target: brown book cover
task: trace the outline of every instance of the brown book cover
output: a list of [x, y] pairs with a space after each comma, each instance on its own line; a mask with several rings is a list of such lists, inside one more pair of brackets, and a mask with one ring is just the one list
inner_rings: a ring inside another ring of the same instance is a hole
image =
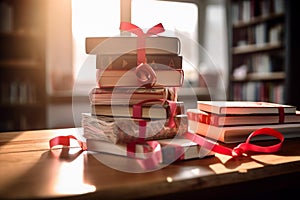
[[144, 139], [149, 140], [168, 139], [180, 136], [188, 130], [188, 121], [186, 115], [177, 115], [173, 118], [175, 123], [175, 127], [168, 127], [169, 119], [148, 120], [144, 119], [123, 118], [100, 116], [95, 116], [90, 113], [82, 113], [82, 118], [83, 136], [87, 139], [92, 139], [105, 141], [110, 142], [115, 144], [122, 143], [127, 143], [137, 141], [141, 139], [140, 134], [140, 121], [146, 121], [146, 129]]
[[[132, 69], [136, 67], [137, 67], [137, 55], [135, 54], [125, 54], [123, 55], [96, 55], [96, 68], [99, 69]], [[181, 56], [174, 54], [147, 54], [146, 56], [146, 60], [147, 62], [154, 70], [159, 69], [167, 69], [171, 68], [176, 69], [182, 69], [182, 56]]]
[[[117, 36], [115, 37], [87, 37], [85, 42], [86, 46], [86, 53], [89, 54], [119, 54], [132, 53], [136, 54], [138, 49], [142, 47], [137, 47], [137, 42], [139, 38], [134, 36]], [[145, 48], [147, 54], [180, 54], [180, 42], [179, 38], [175, 37], [158, 36], [146, 37]]]
[[[108, 104], [106, 105], [91, 105], [91, 113], [94, 115], [98, 115], [116, 117], [133, 117], [133, 105], [114, 105]], [[154, 103], [156, 104], [147, 105], [147, 104], [142, 106], [142, 118], [155, 119], [164, 119], [168, 118], [171, 114], [170, 108], [168, 104], [163, 104], [159, 102]], [[176, 115], [182, 114], [185, 112], [184, 107], [184, 102], [178, 101], [176, 103]]]
[[[100, 88], [113, 87], [142, 87], [144, 86], [140, 83], [134, 70], [102, 70], [98, 69], [96, 73], [97, 81], [98, 81], [98, 85]], [[172, 70], [155, 70], [156, 76], [156, 81], [153, 87], [180, 87], [183, 85], [184, 75], [184, 71], [180, 69], [174, 70], [176, 69]]]
[[89, 95], [90, 103], [93, 105], [133, 105], [145, 100], [150, 99], [162, 99], [166, 100], [177, 101], [177, 89], [172, 87], [172, 88], [167, 87], [161, 88], [126, 88], [128, 87], [122, 88], [117, 87], [113, 88], [94, 88], [90, 91]]

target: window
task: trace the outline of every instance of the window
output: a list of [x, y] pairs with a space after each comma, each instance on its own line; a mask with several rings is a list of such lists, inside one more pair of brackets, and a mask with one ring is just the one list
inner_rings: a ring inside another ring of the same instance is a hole
[[[141, 0], [112, 0], [108, 1], [94, 0], [72, 0], [72, 18], [73, 50], [73, 58], [75, 78], [77, 82], [93, 84], [95, 80], [91, 75], [95, 69], [95, 56], [85, 54], [85, 37], [96, 36], [114, 36], [120, 33], [119, 29], [120, 21], [125, 19], [142, 28], [147, 29], [158, 23], [162, 23], [166, 30], [162, 35], [176, 36], [180, 39], [182, 44], [181, 53], [184, 57], [183, 62], [183, 67], [185, 71], [185, 81], [188, 80], [189, 84], [199, 84], [198, 78], [199, 72], [194, 72], [197, 70], [206, 69], [216, 71], [226, 80], [227, 74], [227, 47], [225, 42], [227, 38], [225, 8], [225, 3], [222, 1], [197, 1], [189, 0], [179, 1]], [[122, 11], [120, 2], [127, 4], [125, 12], [128, 12], [124, 15], [120, 14]], [[84, 69], [81, 67], [89, 65]], [[221, 84], [226, 84], [225, 80]], [[80, 76], [77, 76], [80, 70]], [[224, 95], [220, 98], [225, 98]], [[204, 53], [205, 58], [202, 57]]]
[[[84, 69], [83, 65], [95, 66], [95, 56], [90, 56], [85, 54], [85, 37], [100, 36], [113, 36], [119, 34], [120, 14], [120, 0], [103, 1], [95, 0], [85, 0], [84, 2], [80, 0], [72, 0], [72, 23], [73, 45], [73, 61], [75, 70], [74, 70], [77, 81], [84, 83], [94, 81], [90, 76], [92, 71], [88, 69]], [[158, 23], [162, 23], [166, 30], [165, 34], [179, 37], [181, 41], [189, 39], [190, 40], [197, 41], [198, 27], [198, 10], [196, 5], [192, 3], [172, 2], [152, 0], [132, 0], [131, 15], [131, 22], [142, 28], [146, 29]], [[183, 45], [182, 47], [181, 53], [188, 54], [190, 58], [195, 57], [192, 53], [197, 52], [188, 45]], [[188, 71], [190, 63], [184, 60], [183, 67]], [[182, 42], [182, 44], [186, 44], [188, 43]], [[77, 74], [81, 72], [79, 76]]]
[[[113, 36], [119, 34], [120, 16], [120, 0], [111, 0], [107, 1], [99, 0], [72, 0], [72, 25], [73, 47], [73, 61], [75, 77], [76, 81], [86, 84], [93, 83], [95, 80], [95, 76], [93, 76], [95, 68], [95, 56], [90, 56], [85, 53], [85, 37], [106, 36]], [[91, 67], [86, 67], [88, 65]], [[77, 74], [80, 72], [80, 75]]]
[[197, 62], [195, 59], [198, 52], [197, 45], [191, 45], [191, 43], [198, 44], [198, 8], [196, 4], [190, 3], [171, 1], [143, 0], [145, 1], [136, 0], [132, 0], [131, 22], [143, 28], [149, 28], [154, 25], [161, 22], [166, 30], [162, 35], [172, 36], [180, 38], [181, 44], [181, 55], [184, 55], [183, 62], [183, 68], [185, 72], [185, 80], [189, 80], [191, 82], [198, 80], [198, 76], [195, 77], [196, 74], [194, 69]]

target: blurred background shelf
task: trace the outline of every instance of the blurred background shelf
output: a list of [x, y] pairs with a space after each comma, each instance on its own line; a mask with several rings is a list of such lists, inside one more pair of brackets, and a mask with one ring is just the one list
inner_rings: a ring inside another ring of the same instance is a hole
[[266, 101], [295, 105], [300, 109], [300, 94], [296, 85], [300, 85], [300, 81], [296, 74], [299, 74], [299, 60], [295, 54], [299, 47], [295, 45], [300, 43], [298, 37], [295, 33], [296, 29], [295, 26], [298, 6], [294, 1], [288, 0], [229, 0], [227, 6], [227, 16], [229, 28], [228, 30], [229, 52], [229, 71], [228, 100], [243, 100]]

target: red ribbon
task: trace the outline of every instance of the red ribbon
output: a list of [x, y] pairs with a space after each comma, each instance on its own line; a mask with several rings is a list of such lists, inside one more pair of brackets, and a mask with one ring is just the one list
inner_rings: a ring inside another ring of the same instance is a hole
[[[133, 158], [136, 158], [140, 166], [144, 168], [142, 169], [152, 169], [159, 165], [162, 161], [162, 153], [160, 142], [152, 140], [154, 141], [147, 141], [143, 143], [135, 142], [134, 142], [127, 144], [127, 156]], [[136, 157], [135, 154], [136, 150], [135, 149], [137, 144], [139, 144], [143, 145], [143, 149], [146, 156], [146, 158], [145, 159], [141, 159], [137, 158]]]
[[135, 72], [137, 79], [142, 85], [148, 88], [150, 88], [154, 86], [157, 80], [156, 74], [154, 70], [153, 70], [151, 66], [146, 63], [142, 63], [136, 67]]
[[[245, 153], [249, 151], [256, 152], [270, 153], [278, 151], [281, 147], [284, 140], [284, 136], [281, 133], [274, 129], [268, 128], [261, 128], [251, 133], [248, 137], [245, 143], [240, 144], [234, 148], [233, 149], [225, 147], [203, 137], [199, 135], [192, 133], [188, 132], [184, 134], [184, 137], [196, 143], [202, 147], [203, 147], [212, 151], [218, 153], [235, 157], [241, 156]], [[251, 138], [252, 138], [258, 135], [267, 135], [272, 136], [278, 139], [279, 139], [280, 142], [274, 145], [268, 146], [263, 146], [255, 145], [250, 143]]]
[[166, 31], [165, 30], [162, 24], [160, 23], [156, 25], [151, 28], [145, 33], [142, 31], [142, 29], [135, 25], [128, 22], [121, 22], [120, 26], [120, 30], [127, 31], [135, 34], [138, 36], [137, 43], [137, 65], [136, 70], [135, 70], [138, 81], [144, 86], [149, 88], [154, 86], [156, 82], [156, 74], [154, 70], [152, 69], [150, 65], [146, 64], [147, 63], [146, 58], [146, 48], [145, 50], [146, 42], [146, 38], [152, 35], [156, 35], [164, 31]]
[[142, 29], [135, 25], [128, 22], [121, 22], [120, 26], [120, 30], [127, 31], [133, 33], [138, 36], [137, 44], [138, 48], [137, 57], [137, 66], [141, 64], [142, 63], [146, 63], [146, 49], [145, 51], [146, 38], [152, 35], [156, 35], [160, 33], [165, 31], [165, 30], [162, 24], [160, 23], [150, 28], [145, 34]]
[[[245, 153], [250, 151], [255, 152], [270, 153], [278, 151], [281, 147], [284, 140], [284, 136], [276, 130], [271, 128], [261, 128], [251, 133], [245, 142], [240, 144], [233, 149], [223, 146], [194, 133], [186, 132], [183, 137], [192, 141], [203, 147], [212, 151], [218, 153], [235, 157], [241, 156]], [[66, 136], [58, 136], [54, 138], [49, 141], [50, 148], [59, 145], [70, 146], [70, 139], [73, 139], [77, 141], [82, 149], [83, 150], [87, 150], [85, 143], [79, 140], [74, 136], [70, 135]], [[267, 135], [272, 136], [280, 140], [278, 144], [267, 146], [263, 146], [255, 145], [250, 143], [251, 138], [259, 135]], [[158, 147], [158, 142], [154, 141], [147, 141], [146, 143], [152, 147], [152, 149], [156, 149], [161, 147]], [[129, 143], [126, 149], [130, 152], [136, 151], [134, 145], [138, 143]]]
[[176, 123], [175, 125], [174, 117], [176, 116], [176, 111], [177, 105], [175, 101], [171, 101], [163, 99], [148, 99], [146, 100], [145, 100], [133, 105], [133, 118], [142, 118], [142, 108], [143, 104], [151, 102], [159, 101], [163, 104], [167, 103], [169, 107], [169, 114], [168, 119], [169, 117], [168, 126], [171, 128], [175, 127]]
[[[270, 153], [278, 151], [281, 147], [284, 140], [284, 136], [279, 132], [273, 129], [269, 128], [263, 128], [255, 131], [250, 134], [245, 143], [242, 143], [232, 149], [221, 145], [214, 142], [194, 133], [187, 132], [182, 136], [196, 143], [202, 147], [217, 153], [234, 157], [242, 156], [246, 153], [250, 151], [255, 152]], [[136, 158], [141, 167], [145, 169], [153, 169], [160, 164], [163, 159], [161, 146], [158, 141], [147, 141], [144, 143], [140, 143], [150, 146], [150, 150], [144, 147], [145, 152], [150, 152], [145, 159], [140, 159]], [[50, 148], [51, 148], [57, 145], [70, 146], [70, 139], [73, 139], [77, 141], [82, 149], [83, 150], [87, 150], [85, 143], [79, 140], [75, 136], [69, 135], [67, 136], [59, 136], [54, 138], [49, 141]], [[274, 137], [280, 140], [280, 142], [274, 145], [267, 146], [263, 146], [255, 145], [250, 143], [251, 138], [263, 134], [269, 135]], [[127, 156], [130, 157], [135, 158], [135, 145], [139, 143], [130, 143], [127, 146]]]
[[77, 139], [75, 136], [71, 135], [66, 135], [68, 136], [58, 136], [53, 138], [49, 141], [49, 145], [51, 149], [52, 147], [60, 145], [65, 146], [70, 146], [70, 139], [73, 139], [77, 141], [82, 150], [87, 150], [87, 148], [86, 143], [83, 142]]

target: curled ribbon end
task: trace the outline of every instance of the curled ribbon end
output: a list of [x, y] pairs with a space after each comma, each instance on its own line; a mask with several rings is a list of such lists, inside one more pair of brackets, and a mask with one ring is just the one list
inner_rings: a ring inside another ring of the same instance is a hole
[[234, 157], [238, 157], [243, 155], [244, 151], [243, 149], [238, 146], [236, 147], [232, 150], [232, 156]]
[[135, 73], [139, 82], [144, 86], [146, 87], [150, 87], [150, 88], [154, 86], [157, 80], [155, 71], [153, 70], [151, 66], [147, 64], [141, 63], [140, 65], [136, 67]]

